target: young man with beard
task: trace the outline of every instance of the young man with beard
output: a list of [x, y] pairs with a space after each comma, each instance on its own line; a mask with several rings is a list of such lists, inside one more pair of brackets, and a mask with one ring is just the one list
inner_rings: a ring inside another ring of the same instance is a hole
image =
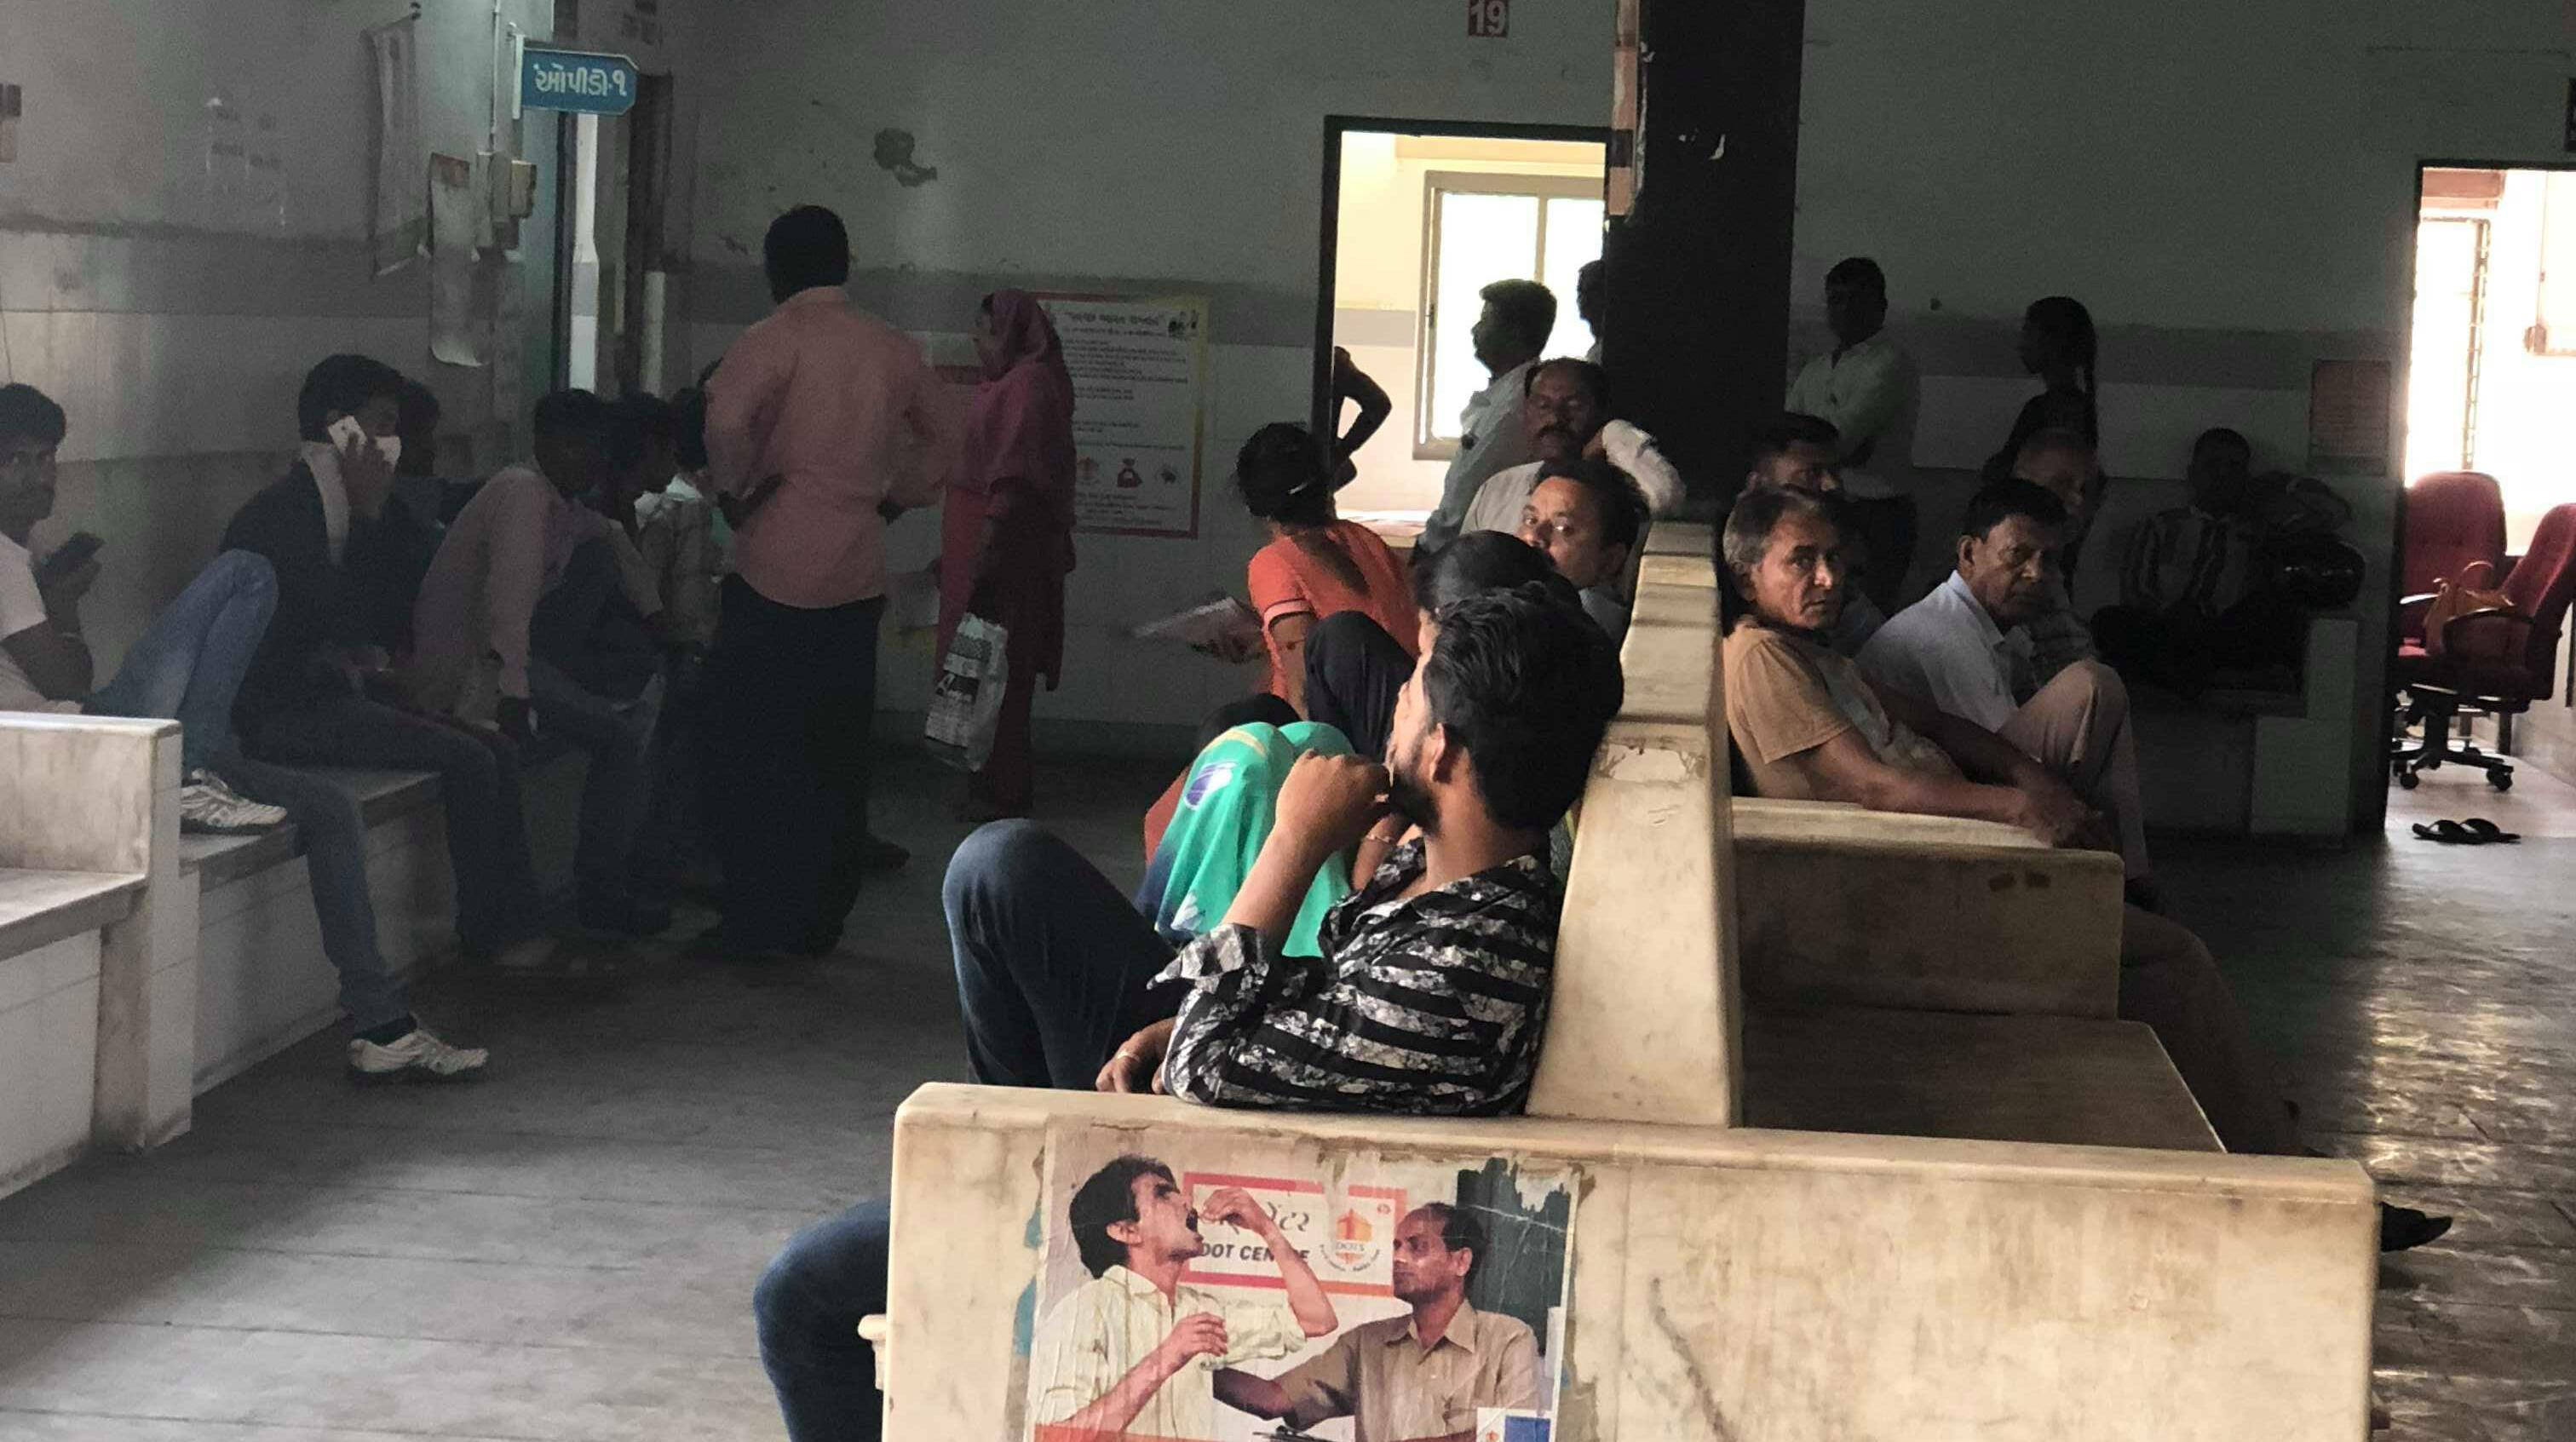
[[1489, 1249], [1486, 1231], [1472, 1214], [1435, 1201], [1410, 1212], [1397, 1226], [1392, 1261], [1392, 1291], [1410, 1313], [1353, 1327], [1323, 1353], [1275, 1379], [1257, 1378], [1229, 1367], [1214, 1374], [1215, 1397], [1229, 1406], [1304, 1431], [1329, 1418], [1353, 1417], [1356, 1442], [1405, 1442], [1405, 1438], [1465, 1442], [1474, 1435], [1479, 1408], [1539, 1409], [1546, 1401], [1535, 1335], [1526, 1323], [1505, 1314], [1481, 1311], [1467, 1302], [1467, 1284]]
[[[1305, 1258], [1285, 1237], [1277, 1221], [1240, 1187], [1213, 1190], [1205, 1214], [1196, 1211], [1167, 1165], [1149, 1157], [1126, 1154], [1106, 1164], [1075, 1191], [1067, 1216], [1081, 1261], [1092, 1278], [1058, 1303], [1035, 1332], [1029, 1377], [1029, 1417], [1036, 1442], [1130, 1436], [1181, 1439], [1212, 1437], [1217, 1368], [1290, 1355], [1339, 1326], [1334, 1306]], [[1278, 1269], [1285, 1298], [1279, 1303], [1231, 1302], [1180, 1280], [1191, 1261], [1205, 1253], [1202, 1220], [1239, 1227], [1255, 1235]]]
[[[1542, 586], [1466, 596], [1432, 616], [1421, 661], [1399, 695], [1384, 766], [1351, 757], [1301, 757], [1280, 790], [1274, 828], [1220, 924], [1176, 954], [1110, 880], [1067, 844], [1026, 821], [994, 822], [968, 839], [953, 857], [944, 887], [973, 1077], [982, 1083], [1169, 1093], [1207, 1104], [1353, 1112], [1499, 1116], [1524, 1107], [1544, 1031], [1562, 886], [1548, 866], [1548, 831], [1577, 798], [1622, 692], [1615, 654], [1595, 624]], [[889, 1232], [886, 1204], [873, 1201], [798, 1235], [772, 1263], [754, 1300], [764, 1358], [794, 1442], [877, 1437], [879, 1401], [856, 1322], [884, 1305]], [[1327, 915], [1319, 957], [1288, 957], [1281, 947], [1316, 872], [1364, 846], [1385, 851], [1368, 884]]]

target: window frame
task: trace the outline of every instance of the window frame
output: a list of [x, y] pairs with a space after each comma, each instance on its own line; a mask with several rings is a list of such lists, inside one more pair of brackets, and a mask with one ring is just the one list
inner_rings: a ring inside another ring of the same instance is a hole
[[1453, 193], [1528, 197], [1539, 201], [1533, 237], [1531, 280], [1546, 274], [1547, 207], [1559, 199], [1603, 204], [1601, 182], [1590, 177], [1502, 172], [1429, 171], [1424, 176], [1424, 222], [1417, 311], [1416, 368], [1412, 425], [1412, 455], [1416, 461], [1451, 461], [1459, 452], [1459, 441], [1437, 435], [1436, 392], [1438, 305], [1442, 196]]

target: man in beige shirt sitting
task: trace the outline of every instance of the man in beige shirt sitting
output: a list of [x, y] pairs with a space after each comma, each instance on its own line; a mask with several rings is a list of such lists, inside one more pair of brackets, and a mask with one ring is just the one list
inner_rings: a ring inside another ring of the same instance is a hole
[[1479, 1408], [1537, 1411], [1547, 1405], [1535, 1335], [1527, 1324], [1511, 1316], [1477, 1310], [1466, 1299], [1467, 1282], [1489, 1249], [1485, 1229], [1472, 1214], [1436, 1201], [1415, 1209], [1399, 1223], [1392, 1264], [1393, 1294], [1411, 1307], [1409, 1314], [1355, 1326], [1319, 1355], [1273, 1380], [1228, 1369], [1215, 1374], [1215, 1397], [1229, 1406], [1303, 1430], [1329, 1418], [1353, 1417], [1355, 1442], [1464, 1442], [1476, 1432]]
[[[1759, 796], [1856, 803], [1871, 810], [1969, 817], [2021, 826], [2053, 845], [2117, 850], [2099, 806], [2109, 769], [2105, 757], [2079, 758], [2080, 717], [2060, 713], [2007, 738], [1902, 691], [1874, 686], [1855, 663], [1825, 647], [1850, 591], [1842, 536], [1832, 501], [1799, 490], [1753, 490], [1738, 501], [1723, 534], [1724, 565], [1749, 612], [1723, 643], [1723, 680], [1729, 731]], [[2174, 922], [2131, 904], [2122, 931], [2119, 1015], [2149, 1025], [2228, 1151], [2293, 1156], [2301, 1151], [2287, 1106], [2269, 1089], [2268, 1072], [2216, 963], [2198, 936]], [[2382, 1205], [2382, 1248], [2399, 1250], [2440, 1236], [2450, 1219]]]

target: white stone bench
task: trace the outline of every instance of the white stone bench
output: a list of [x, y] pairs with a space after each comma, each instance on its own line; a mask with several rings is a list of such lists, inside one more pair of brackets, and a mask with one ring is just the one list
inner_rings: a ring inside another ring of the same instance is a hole
[[[339, 1020], [338, 978], [322, 950], [301, 837], [291, 824], [251, 836], [183, 836], [180, 861], [197, 886], [198, 951], [194, 1086], [199, 1094]], [[398, 975], [413, 975], [454, 952], [454, 893], [436, 777], [428, 773], [347, 768], [314, 768], [355, 792], [367, 827], [368, 873], [381, 950]], [[560, 750], [525, 766], [521, 794], [543, 885], [564, 880], [576, 825], [582, 762]]]
[[[2149, 1030], [2099, 1014], [1990, 1015], [1849, 1005], [1747, 1007], [1738, 984], [1739, 909], [1760, 915], [1739, 823], [1759, 846], [1783, 812], [1730, 804], [1713, 611], [1680, 594], [1651, 551], [1627, 648], [1630, 703], [1609, 730], [1585, 794], [1557, 951], [1548, 1033], [1526, 1117], [1483, 1120], [1218, 1111], [1156, 1098], [936, 1085], [919, 1089], [896, 1116], [890, 1312], [870, 1321], [894, 1439], [1023, 1437], [1032, 1323], [1066, 1283], [1062, 1214], [1072, 1186], [1109, 1155], [1145, 1152], [1200, 1180], [1308, 1179], [1333, 1230], [1311, 1232], [1310, 1258], [1347, 1270], [1379, 1236], [1354, 1200], [1398, 1176], [1414, 1179], [1400, 1203], [1465, 1196], [1459, 1177], [1501, 1173], [1502, 1195], [1567, 1194], [1570, 1283], [1545, 1317], [1545, 1374], [1564, 1377], [1552, 1435], [1568, 1442], [1681, 1442], [1685, 1439], [2337, 1439], [2365, 1436], [2377, 1215], [2369, 1177], [2352, 1162], [2226, 1156]], [[1941, 828], [1893, 841], [1854, 810], [1822, 808], [1799, 818], [1818, 854], [1993, 849], [2024, 865], [2049, 852]], [[1848, 892], [1814, 924], [1869, 933], [1873, 903]]]
[[1499, 1156], [1521, 1174], [1570, 1172], [1576, 1190], [1561, 1360], [1567, 1381], [1553, 1436], [1590, 1442], [1750, 1442], [1754, 1439], [1902, 1439], [1906, 1442], [2243, 1442], [2350, 1442], [2365, 1435], [2376, 1217], [2369, 1180], [2351, 1163], [2116, 1149], [1543, 1119], [1475, 1121], [1215, 1111], [1162, 1099], [936, 1085], [917, 1091], [896, 1117], [891, 1290], [885, 1327], [888, 1438], [901, 1442], [1021, 1438], [1029, 1293], [1042, 1274], [1036, 1233], [1066, 1201], [1045, 1183], [1073, 1159], [1142, 1150], [1179, 1168], [1362, 1179], [1387, 1166], [1472, 1170]]
[[178, 736], [172, 723], [0, 712], [0, 1194], [59, 1169], [91, 1148], [148, 1146], [186, 1129], [189, 1115], [185, 1039], [194, 1003], [194, 954], [177, 866]]
[[[168, 722], [0, 713], [0, 1195], [64, 1165], [91, 1147], [150, 1147], [186, 1130], [193, 1097], [339, 1019], [338, 978], [323, 954], [300, 839], [292, 825], [249, 836], [181, 836], [177, 828], [178, 727]], [[452, 886], [435, 778], [422, 773], [333, 771], [361, 796], [380, 946], [398, 971], [410, 973], [454, 950]], [[541, 885], [564, 879], [576, 825], [581, 762], [567, 754], [530, 766], [522, 786]]]

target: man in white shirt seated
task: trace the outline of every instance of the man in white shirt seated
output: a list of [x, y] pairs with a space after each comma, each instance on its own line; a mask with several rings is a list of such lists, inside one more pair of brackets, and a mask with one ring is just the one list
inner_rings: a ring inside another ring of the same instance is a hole
[[1632, 482], [1652, 518], [1670, 514], [1684, 498], [1684, 482], [1658, 450], [1653, 437], [1630, 423], [1613, 419], [1605, 372], [1593, 362], [1558, 357], [1539, 364], [1529, 374], [1522, 415], [1530, 461], [1487, 478], [1464, 513], [1461, 531], [1491, 530], [1517, 534], [1527, 502], [1540, 485], [1543, 469], [1587, 457], [1606, 461]]
[[1483, 310], [1472, 331], [1474, 353], [1492, 379], [1471, 397], [1462, 412], [1460, 445], [1445, 475], [1440, 502], [1427, 519], [1418, 547], [1426, 553], [1443, 547], [1464, 529], [1463, 515], [1487, 478], [1528, 461], [1532, 457], [1522, 411], [1534, 369], [1554, 327], [1558, 303], [1547, 287], [1529, 279], [1508, 279], [1495, 282], [1482, 290]]
[[1577, 589], [1585, 613], [1599, 625], [1615, 646], [1623, 642], [1632, 610], [1623, 582], [1642, 527], [1642, 506], [1627, 478], [1603, 461], [1579, 458], [1545, 464], [1541, 480], [1525, 503], [1517, 537], [1546, 556], [1558, 574]]
[[1861, 587], [1882, 612], [1898, 606], [1916, 543], [1918, 523], [1911, 455], [1919, 405], [1919, 381], [1914, 361], [1884, 330], [1888, 303], [1884, 273], [1872, 259], [1853, 256], [1834, 265], [1825, 279], [1827, 320], [1838, 342], [1831, 354], [1817, 356], [1800, 371], [1789, 390], [1786, 409], [1828, 421], [1838, 433], [1835, 455], [1848, 505], [1849, 523], [1865, 550]]
[[2076, 787], [2104, 812], [2117, 837], [2127, 877], [2141, 892], [2151, 886], [2126, 688], [2111, 668], [2090, 660], [2071, 663], [2043, 687], [2031, 680], [2029, 641], [2020, 628], [2046, 601], [2068, 516], [2057, 496], [2030, 482], [2011, 480], [1989, 485], [1972, 497], [1962, 521], [1954, 571], [1943, 585], [1887, 622], [1858, 655], [1861, 669], [1875, 687], [1928, 701], [1942, 713], [1974, 723], [2036, 756], [2063, 756]]

